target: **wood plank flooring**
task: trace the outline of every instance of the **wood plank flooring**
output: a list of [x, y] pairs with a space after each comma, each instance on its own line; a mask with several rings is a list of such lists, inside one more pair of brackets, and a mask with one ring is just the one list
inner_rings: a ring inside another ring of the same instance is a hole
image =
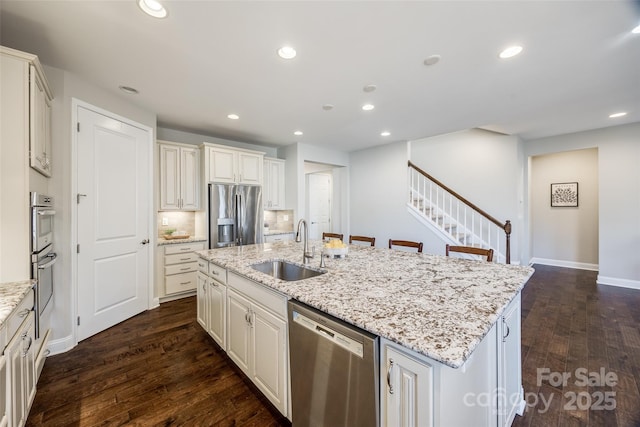
[[[261, 395], [213, 342], [197, 323], [194, 297], [162, 304], [160, 308], [139, 315], [82, 342], [70, 352], [48, 358], [38, 385], [38, 391], [26, 425], [32, 426], [156, 425], [171, 426], [286, 426], [290, 425]], [[523, 292], [522, 337], [523, 383], [529, 405], [523, 417], [516, 416], [513, 426], [601, 426], [640, 427], [640, 291], [595, 285], [596, 272], [535, 265], [536, 272]], [[576, 386], [576, 371], [579, 367], [594, 372], [616, 373], [618, 380], [615, 386]], [[550, 373], [572, 373], [565, 385], [555, 385], [548, 378], [538, 382], [538, 368], [548, 368]], [[614, 392], [615, 410], [594, 410], [593, 406], [600, 393]], [[565, 408], [572, 393], [578, 398], [575, 409]]]

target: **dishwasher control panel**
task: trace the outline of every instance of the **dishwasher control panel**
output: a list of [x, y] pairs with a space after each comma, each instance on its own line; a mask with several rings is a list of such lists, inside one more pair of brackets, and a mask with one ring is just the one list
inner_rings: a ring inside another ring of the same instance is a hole
[[335, 344], [362, 358], [364, 354], [364, 349], [363, 344], [357, 341], [313, 320], [301, 314], [294, 310], [292, 314], [294, 322], [306, 328], [312, 332], [329, 340]]

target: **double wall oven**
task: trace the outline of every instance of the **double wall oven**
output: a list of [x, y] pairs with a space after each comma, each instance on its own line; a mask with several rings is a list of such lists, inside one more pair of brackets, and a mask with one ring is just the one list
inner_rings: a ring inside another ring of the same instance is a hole
[[31, 194], [31, 230], [32, 234], [31, 239], [31, 277], [36, 280], [35, 291], [35, 329], [36, 339], [40, 338], [40, 320], [45, 310], [52, 299], [53, 295], [53, 278], [52, 269], [57, 259], [57, 255], [53, 250], [53, 226], [55, 214], [54, 206], [52, 197], [33, 192]]

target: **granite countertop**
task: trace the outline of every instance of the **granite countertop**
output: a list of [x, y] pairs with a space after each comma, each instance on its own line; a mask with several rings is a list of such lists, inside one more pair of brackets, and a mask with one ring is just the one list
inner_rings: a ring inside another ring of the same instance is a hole
[[271, 229], [268, 231], [264, 231], [264, 236], [278, 235], [285, 234], [294, 234], [295, 232], [291, 230], [288, 231], [284, 230], [277, 230]]
[[27, 281], [11, 282], [0, 284], [0, 327], [3, 326], [6, 320], [12, 312], [22, 301], [25, 297], [33, 288], [33, 280], [25, 280]]
[[179, 244], [197, 242], [206, 242], [208, 238], [204, 237], [192, 237], [181, 239], [172, 239], [168, 240], [163, 238], [164, 237], [159, 237], [157, 241], [157, 246], [161, 246], [175, 244]]
[[[291, 241], [200, 251], [195, 252], [200, 256], [356, 326], [397, 343], [454, 368], [461, 367], [494, 324], [507, 306], [524, 286], [534, 270], [530, 267], [471, 261], [457, 258], [415, 253], [350, 244], [347, 258], [326, 260], [326, 274], [294, 282], [283, 281], [254, 270], [250, 265], [266, 260], [284, 259], [302, 264], [302, 244]], [[309, 242], [309, 248], [314, 247], [316, 255], [309, 266], [317, 269], [322, 241]]]

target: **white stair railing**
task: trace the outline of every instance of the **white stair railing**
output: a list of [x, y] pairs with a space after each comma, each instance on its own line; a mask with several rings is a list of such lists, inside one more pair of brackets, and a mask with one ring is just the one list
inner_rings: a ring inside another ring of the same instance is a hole
[[511, 224], [509, 220], [503, 223], [497, 220], [431, 176], [409, 161], [408, 166], [409, 197], [408, 206], [441, 232], [448, 236], [450, 241], [455, 244], [493, 249], [498, 262], [510, 263], [510, 246]]

